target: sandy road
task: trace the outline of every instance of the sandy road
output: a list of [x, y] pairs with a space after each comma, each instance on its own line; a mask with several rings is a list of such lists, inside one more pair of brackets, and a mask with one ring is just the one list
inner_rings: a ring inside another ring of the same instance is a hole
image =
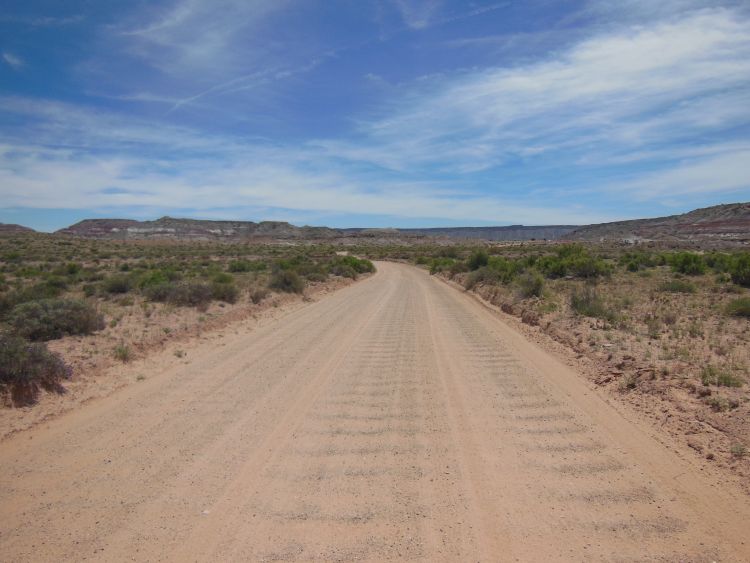
[[750, 561], [750, 508], [746, 499], [716, 487], [590, 391], [580, 377], [524, 339], [467, 296], [408, 266], [381, 263], [377, 275], [251, 332], [226, 337], [224, 346], [206, 345], [191, 351], [192, 363], [171, 368], [50, 424], [18, 435], [0, 445], [0, 555], [3, 561], [47, 560], [156, 561], [328, 560], [521, 561], [576, 560]]

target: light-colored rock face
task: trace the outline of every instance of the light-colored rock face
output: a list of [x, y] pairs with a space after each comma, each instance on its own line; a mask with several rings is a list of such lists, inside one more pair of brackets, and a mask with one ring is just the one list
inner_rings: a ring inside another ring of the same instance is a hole
[[704, 242], [719, 241], [730, 244], [741, 245], [750, 241], [750, 203], [741, 203], [715, 206], [695, 210], [685, 214], [659, 218], [624, 221], [587, 226], [576, 230], [567, 237], [572, 240], [611, 241], [633, 240], [635, 243], [645, 241]]
[[106, 219], [85, 220], [58, 232], [79, 236], [95, 238], [130, 239], [153, 239], [236, 240], [261, 237], [269, 237], [277, 239], [330, 238], [338, 235], [337, 231], [322, 227], [297, 227], [288, 223], [278, 222], [265, 222], [261, 223], [236, 221], [212, 221], [165, 217], [152, 221], [141, 222], [132, 220]]

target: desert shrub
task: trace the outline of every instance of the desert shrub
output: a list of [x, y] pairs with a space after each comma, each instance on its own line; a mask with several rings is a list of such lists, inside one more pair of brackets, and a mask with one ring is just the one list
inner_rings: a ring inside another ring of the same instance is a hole
[[729, 267], [729, 272], [733, 282], [739, 285], [750, 287], [750, 252], [744, 252], [735, 256]]
[[82, 267], [79, 263], [70, 263], [66, 264], [65, 269], [65, 273], [70, 276], [76, 275], [80, 273], [82, 271]]
[[570, 302], [571, 308], [578, 314], [585, 316], [603, 319], [612, 322], [616, 320], [616, 314], [607, 307], [598, 292], [593, 287], [587, 286], [579, 290], [575, 290], [571, 293]]
[[703, 367], [701, 371], [701, 382], [706, 386], [712, 385], [730, 387], [741, 387], [744, 383], [741, 379], [727, 371], [718, 368], [714, 366], [709, 365]]
[[587, 254], [569, 259], [567, 268], [573, 276], [584, 279], [590, 279], [602, 276], [608, 275], [611, 271], [610, 267], [602, 260]]
[[670, 265], [675, 272], [687, 275], [700, 275], [706, 272], [706, 263], [701, 255], [689, 252], [680, 252], [673, 254], [670, 258]]
[[447, 257], [438, 257], [427, 261], [426, 264], [429, 264], [429, 270], [432, 275], [436, 274], [443, 271], [449, 270], [453, 267], [456, 262], [455, 258]]
[[664, 282], [658, 286], [658, 290], [662, 292], [681, 293], [696, 293], [696, 286], [691, 282], [684, 280], [675, 279]]
[[441, 247], [437, 254], [439, 257], [444, 258], [458, 259], [459, 255], [458, 250], [455, 246], [444, 246], [446, 247]]
[[521, 294], [524, 298], [535, 297], [541, 297], [544, 289], [544, 278], [537, 271], [531, 271], [525, 273], [519, 277], [518, 282]]
[[704, 261], [708, 267], [718, 273], [725, 273], [730, 271], [733, 263], [733, 257], [729, 254], [717, 252], [712, 252], [707, 254], [703, 257]]
[[464, 286], [468, 290], [470, 290], [482, 283], [487, 284], [494, 284], [500, 282], [500, 272], [487, 266], [485, 266], [471, 272], [466, 279]]
[[53, 275], [48, 277], [45, 281], [45, 285], [53, 290], [59, 291], [61, 293], [68, 288], [68, 280], [62, 277]]
[[113, 351], [113, 356], [118, 360], [124, 363], [131, 361], [133, 357], [132, 349], [125, 343], [121, 343], [116, 346]]
[[40, 389], [59, 390], [61, 381], [71, 376], [71, 370], [57, 354], [50, 352], [44, 343], [30, 343], [22, 338], [5, 334], [0, 334], [0, 384], [9, 392], [14, 403], [19, 404], [26, 404], [34, 401]]
[[498, 280], [503, 284], [507, 284], [513, 281], [517, 274], [522, 270], [523, 266], [521, 262], [517, 260], [513, 260], [498, 256], [491, 256], [488, 262], [487, 267], [496, 272], [498, 276]]
[[212, 282], [219, 284], [230, 284], [234, 282], [234, 277], [227, 273], [223, 272], [220, 272], [215, 274], [212, 278]]
[[268, 293], [267, 289], [263, 288], [257, 288], [250, 292], [250, 300], [255, 304], [259, 304], [267, 297]]
[[457, 261], [448, 269], [452, 277], [459, 273], [463, 273], [468, 271], [468, 266], [465, 262], [461, 261]]
[[164, 270], [158, 269], [149, 271], [140, 276], [137, 284], [140, 289], [143, 289], [170, 282], [178, 281], [181, 277], [179, 273], [173, 270]]
[[548, 278], [560, 278], [568, 275], [584, 279], [591, 279], [611, 274], [611, 267], [605, 261], [590, 254], [586, 248], [581, 245], [564, 245], [557, 249], [556, 255], [540, 257], [535, 263], [539, 270]]
[[229, 272], [236, 273], [251, 272], [262, 271], [267, 268], [267, 264], [263, 262], [259, 261], [238, 260], [230, 261], [227, 268]]
[[300, 276], [295, 271], [287, 269], [282, 269], [273, 274], [269, 282], [269, 287], [276, 290], [289, 293], [302, 293], [304, 290], [304, 282]]
[[477, 270], [483, 267], [488, 265], [489, 261], [489, 256], [485, 249], [476, 249], [470, 256], [467, 262], [468, 269], [472, 271]]
[[11, 263], [14, 262], [21, 262], [24, 256], [18, 251], [10, 251], [1, 256], [2, 261]]
[[335, 275], [356, 279], [358, 274], [374, 272], [375, 268], [371, 261], [365, 259], [361, 259], [353, 256], [338, 256], [333, 259], [329, 265], [329, 272]]
[[734, 316], [750, 318], [750, 297], [741, 297], [732, 301], [726, 306], [726, 310], [727, 314]]
[[159, 302], [168, 302], [171, 293], [174, 287], [174, 284], [169, 282], [160, 282], [146, 287], [143, 292], [144, 296], [150, 301]]
[[145, 297], [151, 301], [168, 303], [179, 306], [202, 306], [207, 304], [213, 299], [213, 290], [211, 286], [202, 282], [166, 282], [149, 287], [144, 291]]
[[222, 283], [214, 282], [211, 287], [213, 299], [229, 303], [236, 303], [239, 297], [239, 289], [232, 283]]
[[358, 274], [354, 268], [347, 264], [335, 264], [330, 266], [330, 270], [331, 274], [343, 277], [352, 279], [356, 279]]
[[85, 301], [70, 299], [47, 299], [23, 303], [13, 308], [8, 319], [9, 323], [19, 335], [34, 341], [55, 339], [67, 335], [89, 334], [104, 328], [104, 319], [92, 305]]
[[129, 292], [133, 287], [132, 279], [128, 276], [122, 275], [116, 275], [106, 278], [102, 283], [102, 288], [106, 293], [113, 294], [124, 294]]
[[636, 272], [642, 269], [652, 267], [656, 265], [656, 261], [651, 253], [640, 251], [634, 252], [626, 252], [619, 258], [619, 262], [627, 271]]
[[63, 293], [63, 289], [53, 284], [43, 282], [21, 289], [8, 292], [0, 296], [0, 316], [5, 316], [14, 306], [27, 302], [44, 299], [51, 299], [59, 296]]
[[732, 408], [728, 399], [724, 397], [712, 396], [708, 396], [704, 401], [713, 411], [718, 412], [722, 412], [730, 410]]

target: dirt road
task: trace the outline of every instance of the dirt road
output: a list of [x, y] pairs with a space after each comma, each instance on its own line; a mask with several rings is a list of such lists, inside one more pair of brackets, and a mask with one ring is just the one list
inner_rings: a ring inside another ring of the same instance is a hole
[[7, 561], [43, 560], [232, 561], [255, 560], [594, 561], [750, 561], [749, 510], [747, 499], [715, 485], [592, 392], [579, 376], [507, 327], [473, 299], [411, 267], [381, 263], [377, 275], [255, 330], [225, 337], [224, 345], [206, 344], [189, 351], [190, 365], [175, 365], [111, 396], [0, 444], [0, 559]]

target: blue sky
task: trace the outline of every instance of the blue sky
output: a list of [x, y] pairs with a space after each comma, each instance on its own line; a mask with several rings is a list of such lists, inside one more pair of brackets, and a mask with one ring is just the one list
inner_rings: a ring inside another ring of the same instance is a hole
[[0, 219], [50, 231], [87, 217], [155, 218], [162, 215], [259, 220], [287, 220], [297, 224], [343, 226], [420, 226], [514, 224], [576, 224], [677, 213], [712, 204], [750, 200], [750, 3], [685, 0], [474, 1], [422, 0], [187, 0], [153, 1], [6, 0], [0, 18]]

